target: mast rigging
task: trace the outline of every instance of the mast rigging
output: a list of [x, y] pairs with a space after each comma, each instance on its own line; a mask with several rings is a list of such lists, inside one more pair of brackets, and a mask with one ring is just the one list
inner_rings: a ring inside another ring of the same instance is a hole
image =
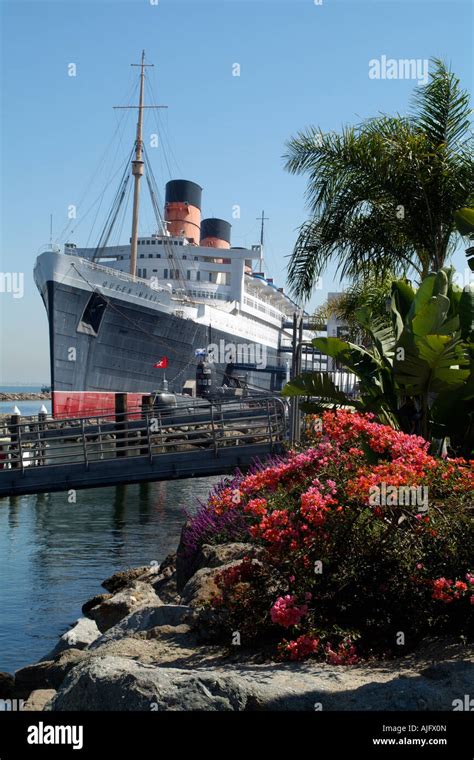
[[140, 67], [140, 85], [139, 102], [138, 106], [117, 106], [114, 108], [138, 108], [138, 115], [135, 148], [135, 156], [132, 162], [132, 173], [134, 177], [134, 186], [133, 209], [132, 227], [130, 257], [130, 273], [134, 278], [136, 275], [138, 234], [139, 218], [140, 190], [141, 178], [144, 172], [143, 149], [143, 141], [142, 137], [143, 129], [143, 110], [146, 108], [166, 108], [167, 106], [154, 105], [144, 106], [144, 90], [145, 68], [154, 66], [154, 64], [145, 64], [145, 51], [143, 50], [140, 64], [130, 64], [134, 67]]

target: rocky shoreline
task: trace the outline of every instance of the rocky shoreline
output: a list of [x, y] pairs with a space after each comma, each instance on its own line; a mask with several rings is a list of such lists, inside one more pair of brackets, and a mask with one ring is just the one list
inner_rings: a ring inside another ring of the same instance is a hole
[[51, 393], [36, 392], [14, 393], [4, 392], [0, 392], [0, 402], [15, 401], [13, 402], [22, 401], [49, 400], [51, 399]]
[[311, 661], [283, 663], [272, 660], [264, 653], [249, 652], [238, 646], [212, 644], [212, 611], [206, 606], [216, 589], [214, 580], [217, 573], [249, 556], [257, 563], [258, 548], [250, 544], [233, 543], [214, 546], [203, 546], [199, 557], [190, 568], [181, 549], [158, 566], [146, 566], [116, 573], [101, 584], [107, 591], [83, 604], [83, 616], [60, 639], [52, 651], [37, 663], [22, 668], [13, 674], [0, 673], [0, 699], [24, 699], [23, 710], [124, 710], [128, 711], [201, 710], [212, 711], [285, 710], [453, 710], [453, 701], [471, 692], [474, 673], [472, 652], [458, 641], [430, 641], [410, 655], [393, 660], [366, 662], [351, 666], [337, 666]]

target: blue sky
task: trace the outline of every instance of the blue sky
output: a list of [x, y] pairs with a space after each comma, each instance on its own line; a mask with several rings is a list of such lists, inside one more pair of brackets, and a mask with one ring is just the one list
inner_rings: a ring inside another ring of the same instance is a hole
[[[369, 59], [382, 57], [426, 59], [435, 56], [447, 60], [469, 90], [472, 85], [472, 5], [466, 0], [378, 1], [324, 0], [321, 6], [310, 0], [230, 0], [208, 1], [160, 0], [154, 5], [148, 0], [93, 2], [57, 0], [53, 2], [0, 2], [2, 20], [1, 240], [1, 271], [25, 273], [25, 297], [15, 299], [11, 293], [0, 293], [2, 364], [0, 382], [49, 380], [47, 322], [44, 308], [31, 276], [38, 249], [49, 240], [49, 216], [53, 213], [55, 238], [67, 224], [68, 205], [77, 204], [78, 218], [70, 238], [79, 245], [86, 244], [93, 212], [84, 218], [85, 212], [119, 167], [133, 141], [135, 112], [113, 111], [112, 106], [127, 103], [138, 71], [128, 64], [138, 62], [142, 47], [155, 67], [148, 75], [157, 101], [169, 106], [157, 116], [148, 111], [144, 137], [156, 131], [157, 117], [169, 142], [165, 160], [163, 147], [148, 150], [160, 189], [171, 176], [192, 179], [203, 186], [203, 214], [230, 219], [234, 246], [258, 243], [259, 225], [256, 218], [264, 207], [267, 221], [267, 272], [283, 285], [288, 254], [292, 251], [298, 227], [306, 217], [304, 198], [305, 178], [290, 176], [282, 166], [286, 139], [312, 123], [327, 131], [381, 112], [406, 112], [416, 83], [411, 80], [373, 80], [368, 77]], [[312, 304], [322, 301], [326, 292], [339, 287], [330, 270]], [[142, 233], [150, 233], [151, 215], [144, 213]], [[459, 269], [465, 269], [462, 248], [453, 259]], [[104, 154], [118, 125], [120, 139]], [[231, 218], [234, 205], [240, 205], [241, 219]], [[67, 76], [70, 62], [77, 66], [77, 76]], [[231, 75], [234, 63], [240, 64], [240, 77]], [[130, 237], [127, 221], [121, 238]]]

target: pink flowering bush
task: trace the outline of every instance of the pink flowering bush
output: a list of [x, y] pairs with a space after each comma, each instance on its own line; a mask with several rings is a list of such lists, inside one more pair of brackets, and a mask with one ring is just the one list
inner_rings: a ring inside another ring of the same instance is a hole
[[[245, 540], [261, 547], [265, 559], [258, 563], [242, 563], [216, 579], [219, 591], [213, 603], [221, 616], [223, 639], [236, 630], [243, 632], [242, 644], [251, 646], [266, 640], [280, 658], [297, 659], [313, 656], [335, 664], [354, 664], [358, 658], [375, 654], [404, 653], [429, 632], [465, 632], [472, 617], [474, 597], [472, 495], [474, 491], [474, 462], [461, 459], [438, 458], [428, 454], [429, 443], [376, 422], [373, 415], [342, 411], [326, 412], [304, 451], [295, 451], [220, 484], [194, 520], [209, 525], [231, 519]], [[193, 551], [199, 551], [199, 533], [191, 521], [189, 528], [193, 537]], [[405, 633], [405, 650], [396, 643], [399, 631]], [[222, 540], [220, 533], [210, 537], [208, 529], [202, 540]]]
[[355, 664], [358, 660], [355, 647], [350, 638], [346, 638], [338, 644], [337, 651], [332, 650], [330, 643], [326, 645], [326, 654], [328, 662], [334, 665], [348, 665]]
[[299, 606], [295, 603], [295, 597], [292, 595], [287, 595], [284, 597], [279, 597], [272, 607], [270, 612], [272, 622], [287, 628], [299, 624], [301, 620], [308, 612], [308, 607], [306, 604]]
[[442, 577], [432, 581], [433, 590], [432, 594], [432, 598], [446, 603], [450, 603], [464, 597], [468, 597], [471, 604], [474, 604], [474, 577], [468, 572], [466, 576], [467, 583], [460, 580], [453, 581]]
[[304, 634], [297, 637], [295, 640], [289, 641], [284, 640], [280, 643], [278, 648], [281, 659], [298, 660], [305, 659], [310, 656], [318, 653], [319, 649], [319, 640], [311, 635]]

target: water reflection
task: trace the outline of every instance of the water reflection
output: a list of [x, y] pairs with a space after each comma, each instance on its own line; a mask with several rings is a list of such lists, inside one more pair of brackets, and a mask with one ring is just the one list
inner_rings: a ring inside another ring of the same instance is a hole
[[151, 514], [152, 506], [150, 496], [150, 488], [151, 484], [148, 482], [139, 484], [139, 516], [140, 524], [143, 525], [147, 524], [151, 518]]
[[18, 522], [19, 516], [18, 516], [20, 501], [20, 496], [12, 496], [8, 498], [9, 511], [8, 509], [8, 524], [9, 528], [14, 529], [18, 526]]
[[123, 485], [112, 488], [77, 491], [76, 502], [69, 502], [67, 492], [0, 499], [0, 670], [11, 671], [44, 655], [54, 644], [56, 639], [81, 613], [81, 605], [92, 596], [103, 591], [100, 584], [103, 579], [117, 570], [161, 560], [176, 548], [184, 518], [184, 509], [195, 507], [197, 499], [204, 499], [217, 478], [209, 478], [133, 485]]

